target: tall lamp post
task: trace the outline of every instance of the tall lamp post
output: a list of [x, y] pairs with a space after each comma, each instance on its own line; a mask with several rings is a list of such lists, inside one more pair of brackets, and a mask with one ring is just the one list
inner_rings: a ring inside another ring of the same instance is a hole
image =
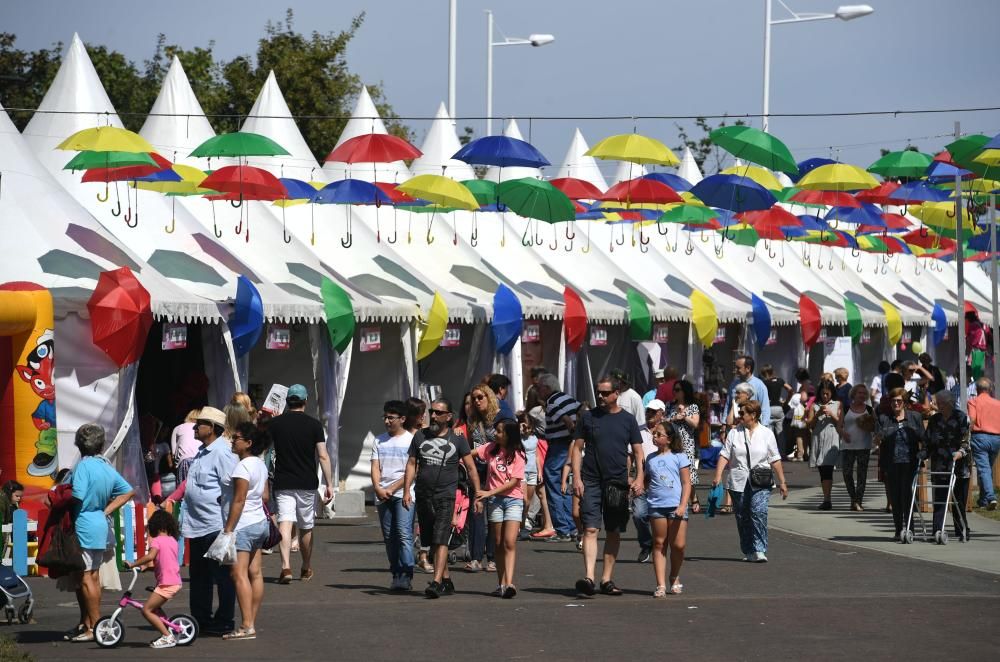
[[493, 48], [501, 46], [522, 45], [529, 45], [535, 47], [540, 47], [552, 43], [556, 38], [550, 34], [531, 34], [527, 38], [505, 37], [499, 41], [494, 41], [494, 26], [493, 11], [485, 10], [487, 17], [487, 68], [486, 91], [486, 130], [485, 135], [492, 135], [493, 76]]
[[866, 16], [875, 11], [870, 5], [845, 5], [838, 7], [834, 13], [797, 13], [793, 11], [781, 0], [776, 0], [793, 18], [772, 20], [772, 10], [773, 0], [764, 0], [765, 6], [764, 61], [762, 129], [767, 132], [768, 127], [769, 109], [771, 26], [822, 20], [837, 19], [848, 21]]

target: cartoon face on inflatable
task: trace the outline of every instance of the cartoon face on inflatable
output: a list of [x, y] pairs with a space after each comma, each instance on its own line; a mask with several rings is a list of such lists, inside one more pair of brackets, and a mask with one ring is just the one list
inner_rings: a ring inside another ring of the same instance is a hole
[[55, 398], [55, 389], [53, 377], [54, 355], [54, 345], [53, 334], [49, 329], [38, 337], [38, 343], [28, 356], [25, 365], [16, 366], [17, 374], [30, 385], [32, 389], [41, 399], [51, 401]]

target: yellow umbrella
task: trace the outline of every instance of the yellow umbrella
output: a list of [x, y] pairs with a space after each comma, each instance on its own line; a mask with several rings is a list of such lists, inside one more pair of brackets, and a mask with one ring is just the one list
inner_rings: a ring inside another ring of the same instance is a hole
[[415, 198], [419, 198], [449, 208], [456, 208], [474, 211], [478, 210], [480, 205], [470, 190], [458, 182], [443, 176], [430, 174], [416, 176], [397, 186], [398, 190]]
[[639, 203], [635, 202], [629, 203], [624, 203], [620, 201], [606, 201], [599, 203], [597, 208], [602, 210], [605, 209], [611, 209], [618, 210], [622, 209], [623, 204], [627, 204], [627, 208], [631, 211], [642, 210], [665, 211], [674, 206], [681, 203]]
[[108, 126], [84, 129], [73, 134], [57, 145], [56, 149], [72, 151], [112, 151], [138, 153], [148, 153], [154, 151], [154, 147], [138, 134], [125, 129]]
[[698, 290], [693, 290], [690, 296], [692, 311], [691, 321], [701, 344], [705, 347], [711, 347], [715, 339], [718, 327], [718, 318], [714, 304], [705, 294]]
[[982, 164], [988, 166], [1000, 166], [1000, 149], [991, 148], [985, 150], [973, 159], [973, 162]]
[[138, 181], [128, 182], [134, 188], [159, 192], [164, 194], [187, 195], [198, 195], [212, 191], [199, 186], [206, 177], [207, 173], [195, 167], [175, 163], [171, 169], [181, 177], [181, 181], [156, 181], [152, 182]]
[[447, 326], [448, 310], [445, 302], [439, 293], [435, 292], [426, 322], [423, 327], [417, 349], [417, 360], [423, 360], [437, 349], [443, 339]]
[[870, 174], [860, 167], [848, 164], [835, 163], [821, 166], [814, 169], [801, 178], [796, 185], [801, 188], [812, 190], [835, 191], [845, 191], [866, 190], [879, 186], [879, 182]]
[[[679, 194], [681, 198], [685, 201], [684, 204], [699, 206], [705, 207], [706, 205], [698, 198], [693, 194], [689, 192], [680, 192]], [[674, 204], [680, 204], [679, 202]]]
[[[978, 179], [961, 182], [961, 186], [963, 194], [971, 192], [982, 193], [989, 193], [1000, 188], [1000, 181], [989, 179]], [[954, 190], [954, 180], [949, 180], [936, 185], [943, 189]]]
[[606, 160], [615, 160], [626, 161], [639, 164], [657, 164], [671, 166], [679, 165], [680, 161], [672, 151], [664, 143], [652, 138], [635, 133], [611, 136], [600, 141], [584, 154]]
[[767, 189], [775, 191], [779, 191], [784, 188], [774, 175], [768, 170], [759, 166], [747, 165], [742, 166], [734, 166], [720, 171], [720, 174], [726, 174], [739, 176], [748, 178]]
[[894, 347], [899, 341], [902, 334], [902, 321], [898, 311], [891, 303], [883, 300], [881, 303], [886, 317], [889, 344]]
[[[909, 213], [921, 220], [927, 225], [932, 227], [955, 230], [956, 224], [955, 203], [950, 201], [924, 203], [918, 207], [910, 207]], [[962, 227], [966, 229], [974, 228], [974, 221], [968, 210], [963, 207], [961, 211]]]

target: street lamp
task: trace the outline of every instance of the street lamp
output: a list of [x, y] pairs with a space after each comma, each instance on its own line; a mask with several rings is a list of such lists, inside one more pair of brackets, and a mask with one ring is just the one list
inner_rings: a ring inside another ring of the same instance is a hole
[[797, 13], [793, 11], [781, 0], [776, 0], [793, 17], [788, 19], [772, 20], [772, 0], [765, 0], [764, 68], [763, 83], [763, 102], [762, 127], [765, 132], [768, 128], [769, 103], [770, 69], [770, 53], [771, 31], [772, 26], [776, 25], [833, 19], [848, 21], [866, 16], [875, 11], [870, 5], [845, 5], [838, 7], [835, 13]]
[[487, 17], [487, 65], [486, 96], [486, 135], [492, 135], [493, 76], [493, 47], [519, 45], [529, 45], [535, 47], [540, 47], [552, 43], [556, 38], [550, 34], [531, 34], [527, 38], [509, 37], [504, 36], [503, 40], [495, 42], [493, 35], [494, 25], [493, 14], [492, 10], [485, 10]]

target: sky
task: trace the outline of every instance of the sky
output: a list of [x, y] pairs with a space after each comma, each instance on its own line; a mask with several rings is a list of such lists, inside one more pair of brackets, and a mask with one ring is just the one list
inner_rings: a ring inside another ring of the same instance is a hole
[[[543, 117], [672, 116], [761, 113], [765, 0], [458, 0], [457, 114], [459, 127], [470, 125], [482, 136], [484, 124], [485, 113], [486, 9], [495, 9], [495, 40], [551, 32], [556, 42], [540, 48], [525, 46], [494, 48], [494, 117], [517, 117], [523, 134], [558, 167], [577, 126], [591, 145], [609, 134], [637, 131], [677, 146], [677, 123], [693, 128], [692, 120], [642, 119], [547, 119]], [[201, 2], [138, 3], [133, 0], [34, 0], [0, 3], [0, 30], [16, 33], [18, 48], [34, 49], [69, 40], [76, 31], [86, 43], [106, 45], [140, 64], [152, 55], [159, 32], [169, 41], [187, 48], [215, 43], [215, 53], [224, 58], [254, 53], [266, 21], [282, 21], [287, 7], [294, 9], [297, 30], [326, 32], [344, 29], [355, 14], [367, 12], [366, 21], [348, 48], [348, 64], [365, 82], [380, 83], [394, 109], [412, 126], [418, 147], [439, 103], [447, 100], [448, 0], [253, 0]], [[1000, 88], [993, 64], [1000, 13], [999, 0], [867, 0], [876, 9], [873, 15], [846, 23], [835, 19], [773, 27], [770, 111], [775, 114], [1000, 107]], [[932, 153], [947, 144], [958, 120], [964, 133], [1000, 133], [1000, 110], [893, 116], [770, 118], [770, 130], [788, 145], [797, 159], [825, 155], [866, 166], [879, 157], [879, 148], [902, 149], [909, 143]], [[796, 12], [833, 12], [837, 0], [785, 0]], [[775, 0], [774, 19], [788, 16]]]

